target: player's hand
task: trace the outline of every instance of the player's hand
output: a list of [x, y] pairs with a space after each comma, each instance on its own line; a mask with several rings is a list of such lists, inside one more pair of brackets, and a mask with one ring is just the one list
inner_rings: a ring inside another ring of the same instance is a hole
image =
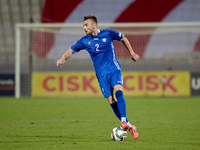
[[133, 54], [132, 56], [132, 60], [136, 62], [140, 59], [140, 56], [137, 54]]
[[65, 60], [61, 59], [60, 58], [57, 62], [57, 66], [61, 65], [59, 66], [62, 67], [62, 66], [65, 62]]

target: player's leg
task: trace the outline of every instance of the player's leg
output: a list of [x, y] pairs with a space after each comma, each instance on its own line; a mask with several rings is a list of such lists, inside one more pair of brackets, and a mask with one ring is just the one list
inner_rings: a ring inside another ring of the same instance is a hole
[[118, 110], [119, 110], [121, 118], [121, 124], [122, 128], [126, 129], [130, 129], [129, 130], [132, 135], [134, 139], [137, 139], [139, 135], [136, 131], [136, 127], [130, 124], [126, 116], [126, 103], [123, 93], [123, 84], [122, 75], [120, 71], [116, 71], [118, 72], [115, 72], [114, 77], [113, 75], [112, 85], [114, 88], [115, 94], [116, 94]]
[[113, 110], [113, 111], [118, 119], [121, 120], [121, 117], [118, 109], [117, 104], [114, 98], [113, 93], [113, 89], [110, 85], [110, 83], [106, 80], [110, 78], [108, 74], [108, 76], [104, 76], [99, 78], [98, 80], [100, 88], [105, 99], [106, 98], [107, 98], [109, 103], [110, 103], [110, 105]]
[[120, 121], [121, 119], [120, 113], [118, 109], [117, 103], [113, 95], [108, 97], [107, 96], [108, 102], [109, 102], [112, 109], [115, 114]]
[[[127, 123], [129, 122], [126, 116], [126, 103], [123, 93], [123, 83], [122, 74], [121, 70], [117, 70], [119, 71], [114, 72], [112, 76], [111, 82], [111, 86], [114, 88], [116, 99], [117, 97], [117, 106], [120, 113], [121, 119], [120, 118], [121, 122], [125, 122]], [[129, 124], [131, 125], [130, 122]]]
[[[121, 117], [118, 107], [117, 101], [116, 101], [114, 96], [113, 95], [106, 98], [108, 99], [108, 100], [112, 109], [113, 109], [113, 111], [120, 121], [121, 121]], [[126, 121], [131, 127], [131, 125], [126, 117]]]
[[118, 101], [117, 104], [121, 117], [121, 124], [122, 128], [126, 129], [130, 129], [129, 130], [135, 140], [136, 139], [140, 136], [139, 135], [136, 130], [136, 127], [135, 126], [130, 124], [127, 120], [128, 120], [126, 116], [126, 104], [125, 97], [124, 99], [122, 88], [124, 88], [120, 85], [115, 85], [114, 88], [116, 92], [116, 97]]
[[122, 85], [118, 84], [119, 85], [115, 85], [114, 88], [117, 100], [117, 106], [121, 117], [120, 121], [121, 119], [121, 122], [124, 122], [129, 124], [129, 126], [131, 125], [128, 120], [126, 114], [126, 103], [125, 98], [124, 98], [122, 89], [123, 89]]

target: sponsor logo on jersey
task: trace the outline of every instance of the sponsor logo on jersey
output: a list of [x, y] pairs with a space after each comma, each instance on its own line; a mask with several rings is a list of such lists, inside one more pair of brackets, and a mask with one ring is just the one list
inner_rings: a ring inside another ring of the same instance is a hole
[[92, 44], [91, 43], [91, 41], [88, 41], [88, 45]]

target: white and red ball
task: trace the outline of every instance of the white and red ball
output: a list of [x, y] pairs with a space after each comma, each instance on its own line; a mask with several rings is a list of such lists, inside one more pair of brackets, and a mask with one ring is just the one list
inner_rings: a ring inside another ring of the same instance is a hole
[[112, 140], [117, 141], [125, 141], [127, 137], [127, 131], [120, 127], [116, 127], [112, 130], [111, 135]]

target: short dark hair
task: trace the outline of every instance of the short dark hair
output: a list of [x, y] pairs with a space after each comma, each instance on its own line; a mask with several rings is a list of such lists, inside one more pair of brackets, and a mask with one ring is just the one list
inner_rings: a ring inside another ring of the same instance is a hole
[[92, 15], [87, 15], [89, 16], [84, 16], [84, 21], [90, 19], [94, 21], [96, 23], [97, 23], [97, 19], [96, 16]]

